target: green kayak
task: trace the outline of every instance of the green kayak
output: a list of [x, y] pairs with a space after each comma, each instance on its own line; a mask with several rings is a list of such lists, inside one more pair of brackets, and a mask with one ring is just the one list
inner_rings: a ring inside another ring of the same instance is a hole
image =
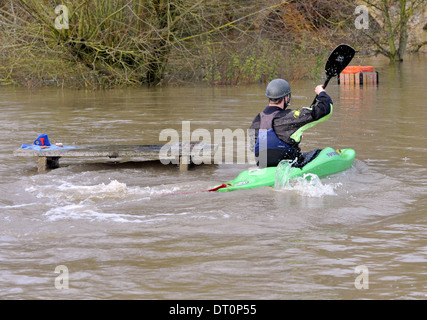
[[[333, 150], [335, 149], [328, 147], [321, 150], [314, 159], [309, 162], [301, 168], [292, 167], [291, 169], [289, 179], [303, 176], [305, 174], [315, 174], [320, 178], [343, 171], [351, 167], [354, 161], [356, 153], [355, 150], [351, 149]], [[240, 189], [250, 189], [263, 186], [273, 187], [275, 184], [277, 167], [267, 167], [269, 168], [247, 170], [242, 172], [234, 179], [212, 190], [222, 192], [232, 191]]]

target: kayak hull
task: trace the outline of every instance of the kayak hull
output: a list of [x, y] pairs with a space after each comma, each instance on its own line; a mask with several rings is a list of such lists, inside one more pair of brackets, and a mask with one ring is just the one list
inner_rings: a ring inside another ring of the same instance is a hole
[[[356, 154], [355, 150], [351, 149], [334, 150], [333, 148], [328, 147], [321, 150], [319, 154], [311, 161], [301, 168], [292, 168], [289, 179], [293, 179], [310, 173], [315, 174], [320, 178], [349, 169], [353, 164]], [[216, 191], [225, 192], [241, 189], [250, 189], [265, 186], [273, 187], [275, 185], [276, 173], [277, 167], [267, 167], [269, 168], [247, 170], [242, 172], [234, 179], [224, 184], [227, 186], [219, 189]]]

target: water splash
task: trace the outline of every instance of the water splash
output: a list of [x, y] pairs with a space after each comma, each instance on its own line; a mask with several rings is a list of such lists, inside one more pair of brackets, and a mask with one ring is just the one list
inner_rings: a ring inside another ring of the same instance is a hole
[[276, 169], [275, 181], [275, 185], [274, 188], [277, 189], [281, 189], [289, 187], [289, 182], [291, 173], [293, 169], [292, 165], [294, 161], [286, 160], [282, 160], [278, 165]]
[[301, 195], [311, 197], [321, 197], [325, 195], [336, 195], [335, 190], [341, 183], [324, 184], [318, 176], [314, 174], [305, 174], [301, 177], [290, 179], [291, 174], [294, 168], [292, 166], [293, 162], [286, 160], [284, 160], [279, 163], [276, 170], [275, 183], [274, 189], [278, 191], [294, 191]]
[[304, 174], [302, 177], [298, 177], [292, 180], [292, 183], [290, 183], [291, 190], [295, 191], [299, 194], [304, 196], [315, 197], [321, 197], [327, 195], [337, 195], [335, 189], [342, 185], [341, 183], [332, 183], [328, 184], [322, 183], [321, 179], [317, 175], [313, 174]]

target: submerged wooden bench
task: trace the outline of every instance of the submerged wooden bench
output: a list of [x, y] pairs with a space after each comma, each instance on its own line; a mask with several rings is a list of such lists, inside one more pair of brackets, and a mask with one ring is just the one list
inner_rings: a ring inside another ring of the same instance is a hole
[[[158, 160], [164, 163], [178, 164], [181, 171], [186, 171], [191, 163], [201, 164], [202, 163], [213, 163], [212, 160], [219, 145], [191, 142], [189, 143], [178, 143], [167, 145], [98, 145], [77, 147], [74, 149], [46, 149], [42, 150], [26, 149], [20, 148], [14, 151], [14, 156], [21, 157], [38, 157], [37, 164], [38, 172], [44, 172], [48, 169], [59, 168], [59, 158], [65, 157], [102, 158], [138, 158], [138, 161], [149, 161]], [[199, 161], [193, 162], [195, 155]], [[204, 162], [200, 159], [204, 159]]]

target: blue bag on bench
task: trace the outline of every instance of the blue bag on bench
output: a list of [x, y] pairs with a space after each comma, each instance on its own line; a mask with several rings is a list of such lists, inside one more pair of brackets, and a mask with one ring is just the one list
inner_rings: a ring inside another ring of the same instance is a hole
[[49, 141], [48, 136], [47, 134], [42, 134], [37, 137], [37, 138], [34, 142], [35, 145], [40, 146], [49, 146], [51, 145]]

